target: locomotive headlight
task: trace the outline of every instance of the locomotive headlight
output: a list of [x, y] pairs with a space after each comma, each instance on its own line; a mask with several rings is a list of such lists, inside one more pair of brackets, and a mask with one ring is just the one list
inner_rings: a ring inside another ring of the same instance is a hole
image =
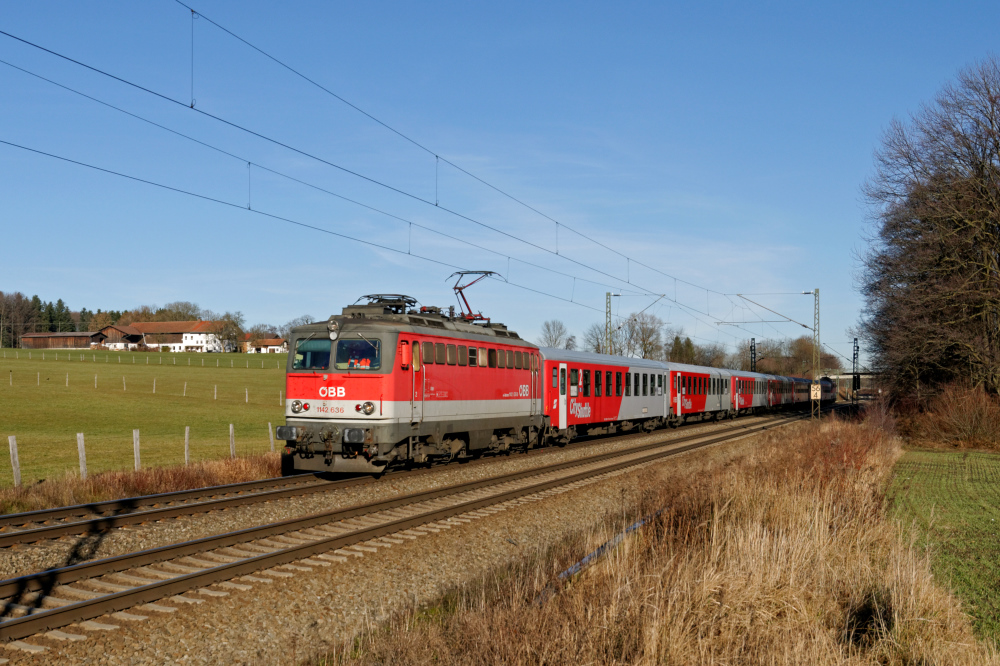
[[375, 407], [374, 402], [368, 401], [362, 404], [362, 410], [365, 415], [370, 415], [375, 411]]
[[291, 404], [291, 408], [292, 412], [297, 414], [301, 412], [303, 408], [301, 400], [294, 400]]
[[327, 324], [330, 339], [333, 340], [337, 339], [339, 332], [339, 324], [332, 317]]

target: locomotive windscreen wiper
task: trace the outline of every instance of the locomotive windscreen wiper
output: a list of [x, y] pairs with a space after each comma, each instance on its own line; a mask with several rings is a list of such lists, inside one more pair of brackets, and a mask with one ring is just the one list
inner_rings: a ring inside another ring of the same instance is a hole
[[359, 332], [358, 335], [364, 340], [377, 352], [379, 351], [379, 348], [371, 341], [367, 339], [364, 335]]

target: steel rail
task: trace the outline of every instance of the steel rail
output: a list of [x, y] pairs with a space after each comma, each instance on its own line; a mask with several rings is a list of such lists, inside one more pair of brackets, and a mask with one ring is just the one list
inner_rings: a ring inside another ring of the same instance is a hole
[[[312, 473], [283, 477], [152, 495], [15, 514], [0, 517], [0, 548], [68, 536], [101, 533], [120, 527], [273, 500], [374, 483], [378, 478], [369, 476], [335, 480], [323, 480]], [[35, 523], [95, 513], [99, 517], [31, 528], [10, 530], [2, 529], [14, 525]], [[139, 507], [206, 497], [210, 499], [136, 511]], [[560, 450], [553, 447], [525, 451], [530, 455], [539, 455]], [[428, 473], [442, 468], [434, 467], [409, 472], [410, 475]], [[651, 434], [645, 432], [632, 434], [615, 440], [621, 441]], [[464, 464], [487, 464], [490, 459], [479, 459]], [[748, 424], [740, 423], [729, 428], [748, 427]], [[574, 448], [590, 442], [584, 441], [573, 444]], [[219, 494], [241, 493], [219, 498]], [[685, 441], [689, 435], [671, 441]], [[275, 485], [282, 486], [271, 490], [265, 488]]]
[[[201, 587], [415, 527], [607, 473], [655, 461], [721, 442], [761, 432], [807, 418], [796, 416], [777, 423], [771, 422], [738, 428], [720, 435], [704, 434], [689, 437], [700, 441], [605, 465], [601, 467], [437, 509], [369, 527], [362, 526], [346, 534], [324, 538], [187, 574], [51, 609], [46, 609], [0, 623], [0, 641], [8, 641], [131, 607]], [[29, 591], [54, 589], [57, 585], [119, 572], [145, 565], [303, 529], [465, 492], [611, 459], [631, 456], [646, 450], [674, 445], [678, 440], [668, 440], [625, 451], [608, 453], [540, 468], [408, 495], [372, 504], [357, 506], [117, 557], [82, 564], [0, 582], [0, 596], [7, 597]]]
[[288, 486], [319, 480], [315, 474], [301, 474], [287, 477], [274, 477], [265, 479], [140, 496], [17, 513], [0, 515], [0, 528], [41, 522], [85, 515], [97, 515], [132, 510], [141, 507], [171, 502], [184, 501], [233, 493], [243, 493], [266, 489], [275, 486]]

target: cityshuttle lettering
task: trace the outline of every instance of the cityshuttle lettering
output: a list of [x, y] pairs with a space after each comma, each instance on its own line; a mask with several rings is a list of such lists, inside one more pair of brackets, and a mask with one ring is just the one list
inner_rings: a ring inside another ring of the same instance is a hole
[[587, 418], [591, 416], [591, 407], [589, 403], [581, 405], [575, 401], [571, 401], [570, 406], [570, 411], [572, 415], [578, 418]]

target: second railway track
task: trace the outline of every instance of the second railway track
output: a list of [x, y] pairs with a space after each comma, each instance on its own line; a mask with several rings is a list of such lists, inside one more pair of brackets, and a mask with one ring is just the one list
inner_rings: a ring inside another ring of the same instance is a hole
[[10, 641], [136, 607], [141, 612], [173, 612], [177, 608], [151, 603], [168, 597], [173, 603], [199, 603], [200, 598], [184, 596], [189, 591], [213, 596], [205, 586], [217, 583], [236, 588], [248, 587], [232, 581], [242, 576], [245, 582], [260, 582], [294, 574], [280, 567], [306, 571], [425, 534], [446, 529], [558, 489], [572, 488], [619, 471], [705, 446], [757, 433], [803, 418], [793, 416], [728, 430], [724, 432], [693, 435], [471, 482], [421, 492], [129, 554], [0, 581], [0, 598], [6, 599], [5, 616], [0, 625], [0, 641]]

